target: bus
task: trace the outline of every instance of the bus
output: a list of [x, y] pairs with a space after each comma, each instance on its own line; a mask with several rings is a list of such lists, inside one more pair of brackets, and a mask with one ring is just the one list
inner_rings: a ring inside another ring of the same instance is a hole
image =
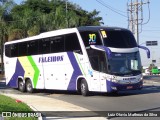
[[122, 28], [115, 27], [95, 26], [86, 26], [82, 27], [63, 29], [46, 32], [35, 36], [13, 41], [7, 42], [4, 45], [4, 63], [5, 69], [6, 85], [13, 88], [17, 88], [22, 92], [28, 92], [32, 93], [36, 89], [43, 89], [60, 90], [75, 91], [80, 92], [83, 96], [87, 96], [91, 92], [103, 92], [114, 93], [119, 91], [141, 89], [143, 86], [142, 68], [139, 50], [139, 48], [146, 50], [148, 58], [150, 57], [150, 51], [145, 47], [137, 45], [136, 41], [133, 35], [129, 30]]

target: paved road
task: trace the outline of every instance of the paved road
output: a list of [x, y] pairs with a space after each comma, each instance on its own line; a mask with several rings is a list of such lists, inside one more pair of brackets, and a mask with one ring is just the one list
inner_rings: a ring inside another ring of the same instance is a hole
[[[154, 76], [148, 76], [145, 80], [144, 88], [143, 89], [139, 91], [139, 90], [125, 92], [121, 92], [117, 95], [107, 96], [109, 95], [103, 94], [92, 94], [88, 97], [84, 97], [76, 94], [63, 94], [63, 93], [58, 96], [55, 94], [50, 94], [49, 96], [57, 99], [66, 101], [71, 103], [88, 109], [92, 111], [135, 111], [139, 112], [144, 111], [160, 111], [160, 101], [159, 103], [160, 97], [160, 77]], [[135, 118], [111, 118], [116, 120], [123, 119], [121, 120], [125, 119], [127, 120], [130, 119], [139, 119], [134, 117]], [[151, 118], [140, 118], [143, 119], [160, 119], [160, 118], [153, 117]]]
[[[42, 91], [34, 93], [35, 95], [44, 96], [52, 98], [59, 100], [62, 100], [82, 107], [88, 109], [92, 111], [135, 111], [139, 112], [144, 111], [160, 111], [160, 101], [159, 103], [160, 97], [160, 78], [159, 76], [155, 76], [151, 77], [152, 76], [148, 76], [146, 77], [144, 83], [145, 81], [144, 87], [143, 89], [139, 91], [139, 90], [125, 92], [121, 92], [117, 95], [113, 95], [99, 94], [92, 94], [88, 97], [84, 97], [80, 95], [75, 93], [62, 92], [56, 91], [58, 92], [52, 91]], [[17, 94], [29, 94], [27, 93], [20, 93], [19, 91], [12, 89], [1, 89], [1, 91], [6, 92]], [[0, 83], [0, 87], [3, 88], [4, 86], [4, 84]], [[115, 119], [121, 119], [119, 118], [112, 118]], [[155, 117], [154, 119], [159, 119]], [[154, 118], [149, 118], [152, 119]]]

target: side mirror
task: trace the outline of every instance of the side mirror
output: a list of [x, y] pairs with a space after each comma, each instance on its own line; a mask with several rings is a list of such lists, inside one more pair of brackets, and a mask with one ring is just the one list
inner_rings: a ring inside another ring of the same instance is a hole
[[150, 58], [150, 50], [146, 47], [138, 45], [138, 49], [139, 48], [146, 50], [147, 56], [147, 58]]

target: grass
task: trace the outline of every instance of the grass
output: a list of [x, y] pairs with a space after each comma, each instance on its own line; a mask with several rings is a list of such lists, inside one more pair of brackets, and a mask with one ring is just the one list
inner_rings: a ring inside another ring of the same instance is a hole
[[[28, 112], [32, 112], [33, 110], [28, 106], [24, 103], [22, 102], [16, 102], [16, 100], [6, 96], [0, 94], [0, 113], [5, 112], [12, 112], [10, 111], [15, 112], [19, 112], [20, 114], [20, 111], [26, 112], [24, 111]], [[10, 117], [6, 117], [5, 120], [37, 120], [37, 118], [31, 117], [27, 118], [26, 116], [26, 118], [16, 117], [17, 118], [13, 117], [9, 118]]]

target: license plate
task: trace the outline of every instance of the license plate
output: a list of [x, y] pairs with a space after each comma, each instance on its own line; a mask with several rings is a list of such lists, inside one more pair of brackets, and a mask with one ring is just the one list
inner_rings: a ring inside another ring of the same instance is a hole
[[127, 86], [127, 89], [132, 89], [134, 87], [132, 86]]

